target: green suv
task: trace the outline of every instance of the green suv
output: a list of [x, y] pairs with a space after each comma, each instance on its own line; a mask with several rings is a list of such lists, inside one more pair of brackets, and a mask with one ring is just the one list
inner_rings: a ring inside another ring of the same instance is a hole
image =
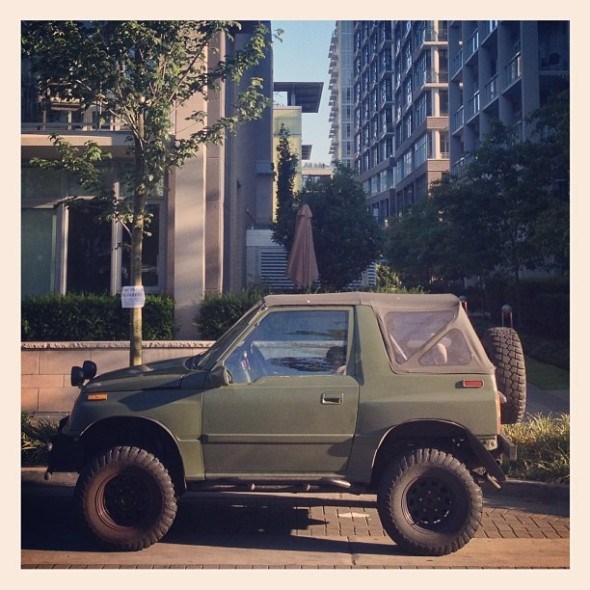
[[499, 488], [505, 477], [499, 465], [502, 454], [513, 460], [516, 448], [500, 430], [504, 412], [509, 421], [520, 420], [524, 411], [526, 382], [519, 338], [511, 328], [495, 328], [480, 342], [459, 299], [450, 295], [399, 295], [364, 293], [272, 295], [261, 300], [202, 355], [122, 369], [96, 376], [96, 366], [90, 361], [72, 369], [72, 384], [82, 388], [70, 415], [60, 423], [59, 434], [53, 439], [47, 477], [54, 471], [80, 472], [74, 495], [92, 535], [112, 549], [139, 550], [162, 539], [175, 519], [178, 498], [187, 491], [248, 488], [262, 491], [282, 486], [291, 491], [314, 489], [376, 494], [378, 512], [385, 530], [400, 547], [414, 554], [441, 555], [458, 550], [474, 536], [482, 515], [482, 492], [479, 484], [487, 480]]

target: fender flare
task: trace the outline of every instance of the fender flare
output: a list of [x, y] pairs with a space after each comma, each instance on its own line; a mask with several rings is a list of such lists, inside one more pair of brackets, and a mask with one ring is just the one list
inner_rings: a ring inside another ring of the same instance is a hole
[[417, 438], [424, 438], [426, 432], [428, 438], [442, 438], [454, 436], [464, 436], [472, 452], [486, 472], [498, 482], [506, 482], [506, 477], [500, 466], [489, 451], [485, 448], [481, 441], [468, 429], [458, 423], [444, 420], [418, 419], [402, 423], [392, 427], [383, 436], [375, 453], [373, 464], [374, 468], [379, 453], [387, 443], [387, 440], [400, 437]]

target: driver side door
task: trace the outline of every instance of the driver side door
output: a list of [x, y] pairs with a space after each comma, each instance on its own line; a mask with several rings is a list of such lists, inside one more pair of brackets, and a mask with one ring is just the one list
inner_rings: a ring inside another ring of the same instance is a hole
[[222, 362], [232, 375], [232, 382], [228, 385], [205, 392], [203, 403], [203, 450], [207, 477], [240, 476], [280, 477], [341, 475], [345, 472], [355, 430], [358, 407], [359, 386], [354, 374], [354, 364], [349, 362], [352, 345], [353, 310], [349, 308], [271, 309], [232, 349]]

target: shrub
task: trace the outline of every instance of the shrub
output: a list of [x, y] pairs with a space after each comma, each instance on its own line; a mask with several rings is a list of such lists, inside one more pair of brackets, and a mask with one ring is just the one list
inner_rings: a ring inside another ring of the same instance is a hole
[[47, 444], [53, 436], [57, 433], [58, 427], [57, 423], [47, 420], [34, 421], [31, 415], [26, 412], [21, 412], [21, 464], [24, 466], [36, 466], [47, 465], [48, 451]]
[[[21, 341], [112, 341], [129, 339], [129, 310], [121, 308], [120, 296], [88, 294], [72, 294], [63, 296], [50, 295], [25, 298], [22, 302], [21, 329]], [[171, 340], [174, 336], [174, 306], [172, 297], [164, 295], [147, 295], [143, 315], [143, 339], [148, 340]]]
[[569, 339], [569, 319], [570, 315], [569, 294], [569, 280], [560, 278], [547, 278], [545, 279], [524, 279], [519, 282], [517, 294], [514, 283], [503, 279], [491, 279], [486, 281], [485, 296], [487, 303], [487, 309], [491, 314], [492, 320], [496, 323], [501, 322], [500, 311], [504, 303], [513, 307], [515, 327], [520, 331], [544, 338], [565, 341]]
[[518, 447], [518, 460], [505, 467], [507, 476], [511, 478], [562, 484], [569, 484], [570, 476], [570, 417], [566, 414], [561, 414], [555, 418], [539, 414], [531, 417], [530, 421], [512, 425], [503, 426], [504, 431]]
[[244, 314], [247, 310], [268, 293], [263, 291], [245, 291], [237, 293], [230, 293], [210, 295], [205, 296], [202, 301], [195, 322], [198, 332], [200, 338], [207, 340], [216, 340]]
[[570, 366], [570, 349], [568, 341], [560, 341], [552, 340], [536, 337], [526, 333], [520, 333], [520, 336], [525, 354], [543, 363], [550, 364], [565, 370], [569, 370]]

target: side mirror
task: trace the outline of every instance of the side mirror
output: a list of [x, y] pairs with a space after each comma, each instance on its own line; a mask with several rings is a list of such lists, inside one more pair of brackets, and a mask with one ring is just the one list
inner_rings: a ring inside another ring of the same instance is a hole
[[76, 366], [71, 367], [71, 377], [70, 381], [72, 386], [81, 386], [84, 381], [84, 376], [82, 367]]
[[216, 365], [210, 372], [208, 377], [209, 385], [212, 387], [220, 387], [229, 385], [232, 381], [231, 375], [229, 371], [225, 366], [221, 365]]
[[97, 372], [97, 365], [93, 362], [89, 360], [85, 360], [82, 367], [77, 366], [73, 366], [71, 370], [71, 377], [70, 381], [72, 386], [81, 386], [84, 381], [94, 378]]
[[82, 367], [84, 378], [88, 380], [92, 379], [96, 376], [97, 370], [97, 366], [94, 362], [89, 360], [85, 360]]

